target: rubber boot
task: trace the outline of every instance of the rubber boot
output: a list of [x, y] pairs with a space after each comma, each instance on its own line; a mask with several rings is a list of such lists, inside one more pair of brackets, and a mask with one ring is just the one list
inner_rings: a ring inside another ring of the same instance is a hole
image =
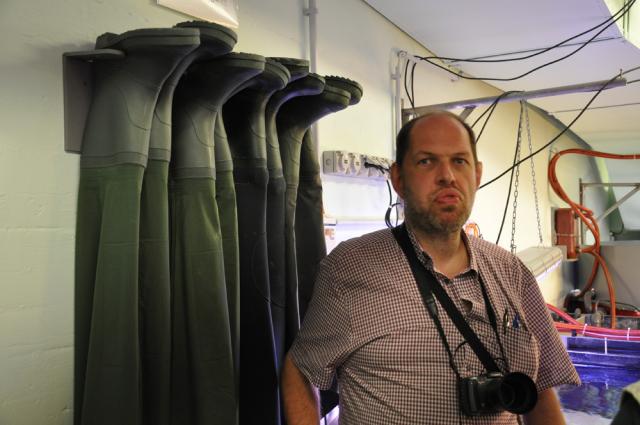
[[135, 425], [143, 423], [146, 415], [142, 411], [141, 358], [144, 352], [140, 349], [138, 276], [140, 200], [142, 180], [147, 158], [153, 110], [162, 84], [182, 58], [199, 45], [198, 31], [193, 29], [146, 29], [131, 31], [118, 35], [108, 33], [97, 38], [96, 49], [114, 49], [123, 53], [122, 59], [93, 62], [94, 85], [93, 96], [85, 127], [80, 164], [76, 238], [75, 286], [74, 403], [74, 423], [85, 425], [112, 424]]
[[[285, 340], [285, 351], [289, 349], [299, 329], [300, 319], [299, 314], [294, 317], [289, 312], [295, 307], [298, 313], [298, 290], [295, 235], [295, 211], [299, 178], [299, 169], [300, 153], [304, 135], [312, 124], [327, 114], [338, 111], [347, 107], [350, 100], [350, 95], [347, 91], [325, 84], [323, 90], [320, 94], [311, 96], [297, 97], [284, 104], [278, 113], [276, 121], [278, 132], [278, 137], [286, 184], [285, 207], [286, 293], [287, 322]], [[324, 81], [322, 77], [310, 73], [305, 79], [315, 78]]]
[[177, 25], [182, 28], [196, 28], [200, 34], [200, 46], [182, 59], [163, 85], [155, 107], [151, 129], [148, 164], [144, 174], [141, 199], [139, 276], [140, 290], [140, 329], [142, 341], [142, 373], [144, 422], [156, 425], [170, 425], [171, 326], [170, 272], [168, 174], [171, 144], [171, 113], [174, 90], [180, 78], [189, 65], [195, 61], [228, 53], [235, 46], [236, 36], [234, 32], [220, 25], [201, 22], [186, 22]]
[[[301, 81], [296, 81], [308, 74], [308, 61], [304, 60], [285, 58], [273, 58], [288, 68], [292, 77], [290, 83], [283, 89], [275, 93], [269, 100], [265, 113], [266, 134], [267, 142], [267, 166], [269, 173], [267, 192], [267, 244], [269, 263], [269, 278], [271, 297], [271, 309], [276, 355], [276, 369], [279, 375], [285, 354], [284, 349], [285, 345], [284, 341], [286, 324], [285, 313], [286, 288], [285, 283], [285, 235], [284, 224], [286, 183], [284, 179], [277, 134], [276, 117], [281, 106], [287, 101], [298, 96], [318, 94], [322, 91], [324, 85], [323, 81], [314, 78]], [[297, 316], [297, 308], [293, 313]]]
[[[300, 177], [297, 196], [295, 219], [295, 234], [305, 236], [296, 238], [296, 248], [300, 317], [302, 322], [312, 295], [318, 266], [320, 262], [326, 255], [326, 246], [324, 232], [322, 193], [322, 189], [317, 149], [311, 138], [311, 128], [305, 134], [300, 155]], [[355, 105], [361, 100], [363, 92], [361, 85], [354, 81], [345, 78], [333, 76], [325, 76], [325, 80], [328, 85], [347, 91], [351, 94], [349, 105]]]
[[246, 83], [223, 106], [223, 116], [233, 160], [238, 216], [240, 260], [240, 293], [241, 305], [240, 318], [242, 345], [240, 356], [240, 403], [241, 409], [240, 424], [280, 425], [278, 376], [276, 370], [270, 298], [266, 236], [266, 200], [268, 176], [265, 119], [265, 110], [268, 100], [275, 91], [283, 88], [291, 78], [287, 68], [273, 60], [268, 59], [264, 72]]
[[174, 95], [170, 183], [172, 318], [173, 337], [172, 346], [172, 423], [196, 425], [227, 425], [237, 423], [238, 414], [227, 294], [224, 270], [223, 246], [216, 197], [213, 125], [223, 102], [237, 87], [263, 70], [266, 62], [262, 56], [232, 54], [193, 64], [180, 81]]

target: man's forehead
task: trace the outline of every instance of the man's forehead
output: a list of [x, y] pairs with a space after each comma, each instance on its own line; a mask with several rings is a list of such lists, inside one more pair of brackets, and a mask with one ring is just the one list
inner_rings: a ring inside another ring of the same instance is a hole
[[[447, 114], [438, 114], [425, 117], [418, 121], [411, 130], [409, 136], [409, 143], [412, 150], [421, 149], [425, 149], [425, 141], [431, 146], [430, 149], [447, 148], [453, 147], [452, 144], [459, 144], [457, 142], [464, 144], [464, 148], [457, 148], [461, 151], [471, 153], [471, 139], [467, 130], [463, 124], [454, 117]], [[416, 146], [415, 140], [419, 140], [420, 144]]]
[[433, 114], [429, 114], [419, 118], [411, 130], [410, 136], [414, 135], [419, 132], [426, 131], [433, 131], [457, 128], [457, 129], [466, 134], [466, 130], [463, 124], [453, 115], [445, 113], [437, 113]]

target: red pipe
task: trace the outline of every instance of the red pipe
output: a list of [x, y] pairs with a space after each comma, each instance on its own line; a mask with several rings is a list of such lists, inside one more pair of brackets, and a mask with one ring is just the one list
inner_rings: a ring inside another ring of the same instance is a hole
[[611, 307], [611, 328], [615, 329], [616, 317], [615, 291], [610, 273], [606, 264], [600, 253], [600, 230], [591, 210], [572, 201], [567, 194], [561, 187], [556, 175], [556, 164], [560, 157], [567, 154], [578, 154], [596, 157], [615, 159], [640, 159], [640, 154], [632, 154], [626, 155], [616, 154], [580, 149], [569, 149], [558, 152], [549, 162], [548, 176], [551, 186], [557, 195], [568, 204], [574, 212], [583, 222], [589, 230], [594, 236], [594, 244], [580, 249], [580, 253], [588, 253], [594, 257], [594, 264], [588, 280], [585, 286], [576, 297], [583, 297], [586, 292], [591, 289], [599, 268], [601, 267], [604, 273], [608, 288]]

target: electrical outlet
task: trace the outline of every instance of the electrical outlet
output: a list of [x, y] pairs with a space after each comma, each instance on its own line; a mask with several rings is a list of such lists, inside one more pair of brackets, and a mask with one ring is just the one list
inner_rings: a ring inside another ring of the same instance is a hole
[[348, 169], [349, 161], [348, 157], [345, 151], [324, 151], [323, 154], [323, 172], [326, 174], [341, 174], [346, 175]]
[[323, 173], [326, 174], [365, 178], [384, 179], [388, 178], [388, 171], [392, 162], [386, 158], [369, 155], [365, 155], [353, 152], [341, 151], [324, 151], [322, 155], [323, 161]]
[[350, 164], [349, 174], [355, 176], [361, 176], [364, 167], [363, 164], [363, 156], [359, 154], [355, 153], [349, 153], [350, 159], [351, 159]]

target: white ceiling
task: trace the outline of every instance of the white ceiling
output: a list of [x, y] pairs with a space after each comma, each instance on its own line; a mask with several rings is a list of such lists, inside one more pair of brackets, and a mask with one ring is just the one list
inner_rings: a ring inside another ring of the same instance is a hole
[[[612, 15], [603, 0], [541, 0], [529, 1], [495, 0], [480, 1], [476, 0], [364, 0], [371, 6], [437, 56], [457, 58], [479, 58], [498, 55], [492, 59], [515, 57], [512, 53], [547, 48], [603, 22]], [[595, 40], [571, 57], [541, 69], [528, 76], [510, 82], [486, 81], [502, 90], [534, 90], [610, 79], [620, 71], [640, 66], [640, 50], [625, 39], [615, 24], [597, 36]], [[597, 98], [586, 113], [572, 126], [572, 130], [596, 149], [619, 153], [635, 153], [640, 151], [640, 82], [605, 91]], [[466, 74], [477, 77], [513, 77], [565, 55], [579, 47], [575, 45], [570, 47], [562, 47], [523, 61], [498, 63], [454, 63]], [[529, 101], [543, 109], [565, 124], [569, 123], [587, 103], [594, 93], [584, 93], [533, 99]], [[640, 167], [637, 161], [618, 161], [608, 167], [611, 181], [640, 181]], [[640, 70], [624, 75], [628, 81], [640, 79]], [[597, 30], [570, 42], [583, 42], [596, 34]], [[640, 2], [632, 8], [640, 13]]]

